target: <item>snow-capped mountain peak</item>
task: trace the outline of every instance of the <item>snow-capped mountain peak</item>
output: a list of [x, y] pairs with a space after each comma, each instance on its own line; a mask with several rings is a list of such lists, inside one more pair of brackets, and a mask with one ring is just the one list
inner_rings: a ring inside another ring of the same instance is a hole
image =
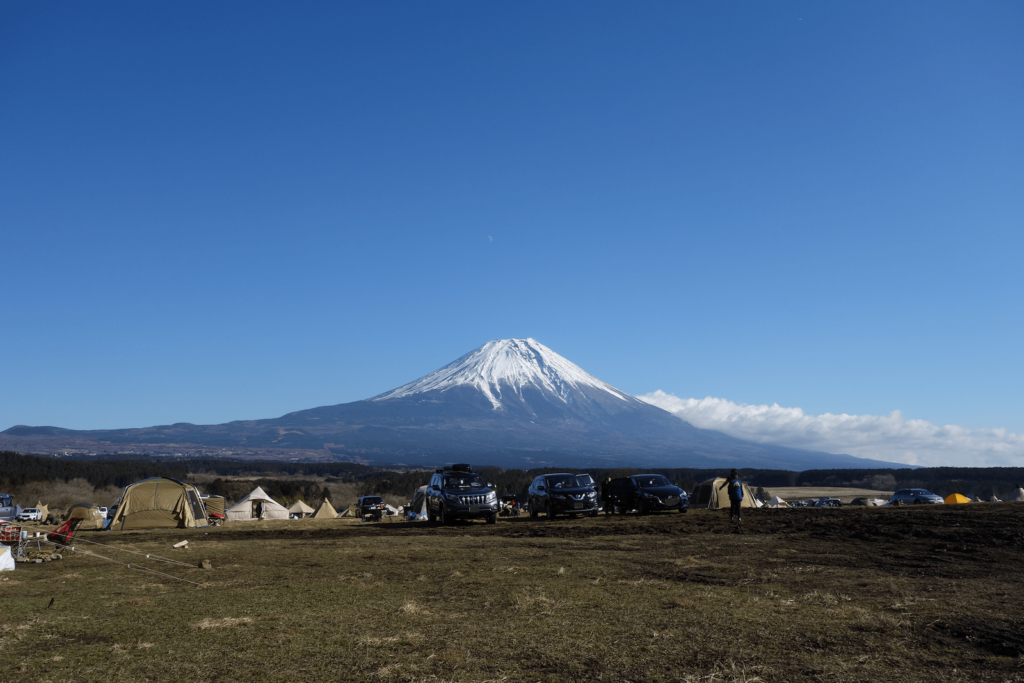
[[524, 388], [533, 388], [555, 396], [565, 403], [571, 402], [575, 394], [587, 394], [596, 390], [628, 403], [636, 401], [633, 397], [600, 380], [532, 338], [495, 340], [487, 343], [446, 366], [415, 381], [375, 397], [371, 401], [383, 401], [435, 390], [442, 391], [461, 386], [473, 386], [486, 395], [495, 410], [501, 409], [503, 397], [508, 398], [507, 392], [511, 392], [521, 399]]

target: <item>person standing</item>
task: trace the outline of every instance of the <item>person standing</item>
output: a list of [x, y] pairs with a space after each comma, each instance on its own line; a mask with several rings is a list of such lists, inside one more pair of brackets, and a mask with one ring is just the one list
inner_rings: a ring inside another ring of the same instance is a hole
[[741, 506], [743, 498], [743, 484], [738, 474], [738, 470], [732, 469], [729, 477], [719, 488], [719, 490], [728, 487], [728, 492], [730, 503], [730, 522], [735, 517], [736, 520], [741, 522]]
[[611, 477], [606, 476], [602, 483], [601, 490], [601, 496], [603, 501], [606, 517], [614, 514], [614, 504], [611, 489]]

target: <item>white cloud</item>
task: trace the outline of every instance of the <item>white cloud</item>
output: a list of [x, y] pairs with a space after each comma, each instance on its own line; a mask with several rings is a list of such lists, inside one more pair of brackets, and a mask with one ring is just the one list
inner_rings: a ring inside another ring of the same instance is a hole
[[971, 429], [956, 425], [939, 426], [923, 420], [906, 419], [899, 410], [883, 416], [836, 414], [808, 415], [801, 409], [778, 406], [739, 404], [720, 398], [683, 399], [659, 390], [637, 398], [672, 413], [697, 427], [717, 430], [735, 437], [760, 442], [923, 466], [1024, 466], [1024, 435], [1001, 429]]

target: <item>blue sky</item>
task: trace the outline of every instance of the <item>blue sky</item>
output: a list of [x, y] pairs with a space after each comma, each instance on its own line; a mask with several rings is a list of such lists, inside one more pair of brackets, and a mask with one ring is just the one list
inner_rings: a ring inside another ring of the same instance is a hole
[[0, 429], [19, 424], [98, 428], [272, 417], [294, 410], [367, 398], [424, 375], [491, 339], [530, 336], [627, 392], [799, 408], [808, 414], [901, 415], [933, 424], [1024, 433], [1022, 251], [1024, 240], [1024, 6], [1017, 2], [955, 3], [468, 3], [137, 3], [0, 3], [0, 252], [4, 268], [0, 357]]

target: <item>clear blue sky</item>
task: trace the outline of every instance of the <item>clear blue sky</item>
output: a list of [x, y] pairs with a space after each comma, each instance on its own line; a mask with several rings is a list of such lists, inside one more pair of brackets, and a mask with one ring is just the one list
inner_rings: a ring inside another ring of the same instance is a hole
[[493, 338], [531, 336], [622, 390], [802, 407], [808, 413], [903, 414], [933, 422], [1024, 431], [1024, 2], [885, 2], [535, 2], [0, 2], [0, 430], [16, 424], [99, 428], [273, 417], [289, 411], [362, 399], [411, 381]]

